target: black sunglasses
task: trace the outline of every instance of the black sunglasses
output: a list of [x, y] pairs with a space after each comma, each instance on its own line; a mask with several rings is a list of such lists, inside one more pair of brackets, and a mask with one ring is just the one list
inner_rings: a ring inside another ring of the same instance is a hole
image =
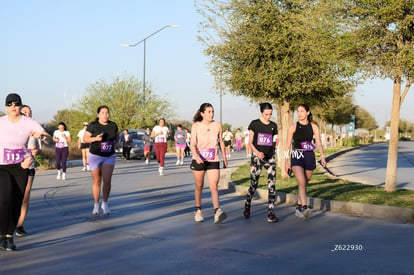
[[21, 104], [19, 102], [15, 101], [10, 101], [12, 102], [7, 102], [6, 105], [7, 106], [9, 107], [13, 105], [19, 107], [17, 106], [21, 106]]

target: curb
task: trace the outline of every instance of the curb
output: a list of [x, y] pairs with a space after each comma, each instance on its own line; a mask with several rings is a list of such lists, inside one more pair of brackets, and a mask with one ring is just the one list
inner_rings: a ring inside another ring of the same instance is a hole
[[[368, 217], [386, 220], [388, 221], [402, 223], [414, 223], [414, 209], [370, 204], [353, 202], [347, 202], [332, 200], [327, 200], [318, 198], [308, 197], [309, 205], [313, 210], [327, 211], [360, 217]], [[220, 172], [219, 189], [226, 190], [236, 193], [242, 196], [246, 195], [249, 187], [236, 185], [231, 180], [231, 174], [239, 167], [232, 167], [234, 168], [221, 169]], [[276, 199], [275, 203], [280, 204], [294, 205], [297, 200], [297, 195], [283, 192], [276, 192]], [[268, 195], [268, 190], [264, 189], [257, 189], [254, 196], [255, 198], [263, 201], [267, 201]], [[340, 154], [346, 153], [341, 151]]]

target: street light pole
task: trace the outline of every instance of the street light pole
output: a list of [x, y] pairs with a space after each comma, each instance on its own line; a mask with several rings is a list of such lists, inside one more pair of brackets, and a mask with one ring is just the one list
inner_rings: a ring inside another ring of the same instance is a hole
[[142, 39], [134, 44], [122, 44], [119, 46], [126, 47], [134, 47], [142, 43], [144, 44], [144, 50], [143, 55], [144, 53], [143, 60], [143, 105], [145, 108], [145, 101], [146, 81], [146, 40], [151, 37], [165, 29], [170, 27], [173, 28], [180, 27], [180, 25], [166, 25], [161, 28]]

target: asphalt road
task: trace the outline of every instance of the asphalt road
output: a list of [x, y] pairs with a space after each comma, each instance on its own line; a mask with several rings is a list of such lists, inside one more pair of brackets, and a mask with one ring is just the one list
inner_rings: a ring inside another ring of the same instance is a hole
[[[253, 201], [251, 218], [245, 221], [242, 216], [244, 197], [221, 189], [221, 207], [228, 213], [228, 219], [218, 225], [214, 224], [209, 190], [204, 188], [203, 203], [205, 222], [198, 224], [194, 222], [194, 182], [189, 166], [190, 159], [186, 159], [185, 166], [176, 167], [174, 158], [167, 158], [164, 177], [159, 177], [156, 163], [146, 166], [142, 160], [135, 160], [128, 163], [118, 160], [113, 178], [113, 186], [109, 204], [112, 211], [111, 215], [94, 217], [91, 213], [93, 206], [91, 190], [91, 176], [89, 172], [80, 172], [80, 166], [68, 169], [66, 181], [56, 181], [55, 171], [37, 172], [29, 212], [25, 227], [30, 235], [23, 237], [14, 237], [18, 250], [14, 252], [0, 251], [0, 274], [409, 274], [413, 274], [412, 253], [414, 234], [414, 224], [398, 224], [370, 218], [360, 218], [320, 211], [314, 211], [312, 216], [307, 222], [297, 218], [291, 205], [277, 205], [276, 212], [281, 221], [273, 224], [268, 223], [266, 217], [266, 202]], [[231, 167], [243, 160], [244, 154], [239, 154], [229, 162]]]
[[[328, 168], [332, 173], [338, 177], [353, 181], [372, 185], [381, 186], [385, 185], [386, 172], [388, 149], [388, 143], [380, 143], [361, 147], [343, 154], [328, 162]], [[397, 167], [397, 188], [409, 189], [414, 190], [414, 141], [409, 142], [399, 142], [399, 151]]]

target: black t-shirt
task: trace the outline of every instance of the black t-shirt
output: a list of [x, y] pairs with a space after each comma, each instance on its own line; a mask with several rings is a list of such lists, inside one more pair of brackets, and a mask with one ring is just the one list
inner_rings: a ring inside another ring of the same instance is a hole
[[277, 124], [271, 120], [267, 125], [263, 123], [260, 119], [256, 119], [251, 122], [248, 129], [254, 132], [253, 144], [259, 151], [264, 153], [266, 158], [268, 159], [272, 158], [275, 152], [275, 135], [278, 135]]
[[296, 129], [293, 135], [293, 143], [294, 149], [302, 149], [302, 147], [301, 143], [307, 141], [307, 142], [311, 142], [313, 138], [314, 135], [312, 125], [309, 121], [309, 124], [303, 125], [298, 122], [297, 121], [296, 128]]
[[103, 132], [102, 141], [92, 142], [90, 146], [90, 153], [106, 157], [115, 154], [115, 144], [117, 136], [118, 131], [118, 127], [113, 121], [108, 121], [108, 125], [103, 125], [96, 121], [94, 121], [88, 125], [86, 130], [92, 134], [92, 137], [96, 137]]

